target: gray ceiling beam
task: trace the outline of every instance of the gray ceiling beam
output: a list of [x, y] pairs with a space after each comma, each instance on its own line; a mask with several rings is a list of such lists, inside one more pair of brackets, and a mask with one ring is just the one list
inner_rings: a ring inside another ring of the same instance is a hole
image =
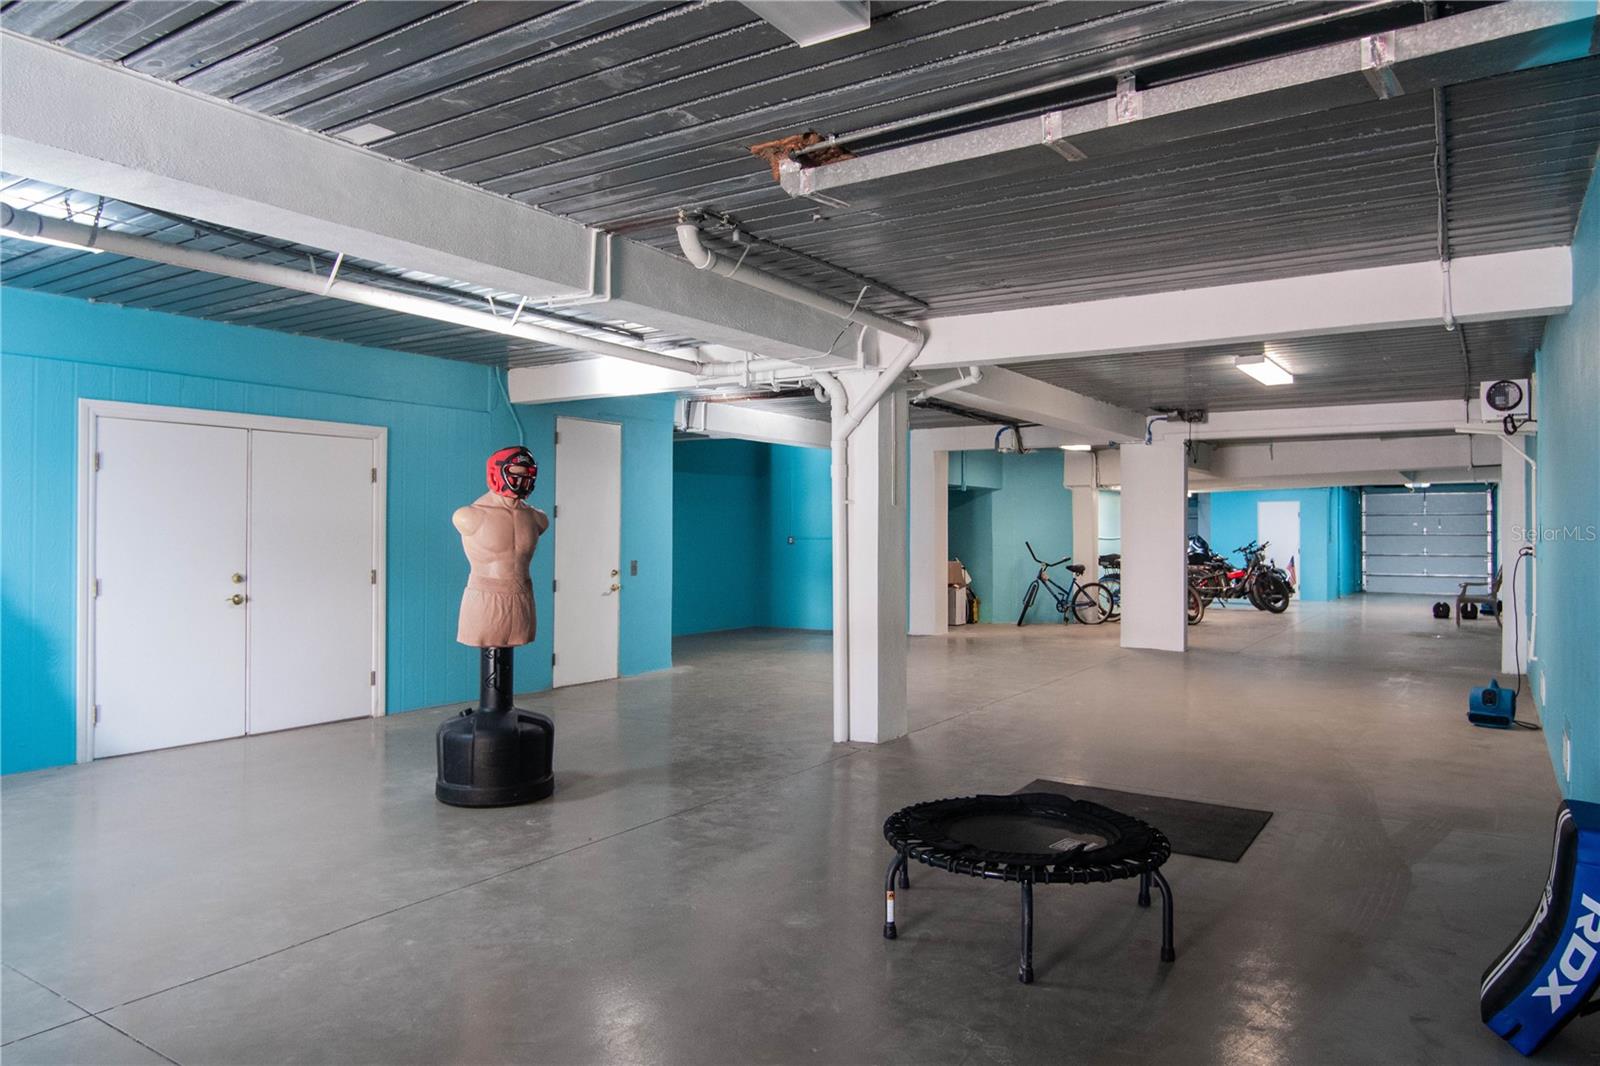
[[[0, 30], [0, 166], [11, 173], [221, 225], [536, 298], [584, 292], [590, 287], [591, 228], [490, 192], [379, 156], [363, 148], [36, 40]], [[612, 300], [591, 310], [764, 355], [791, 359], [826, 351], [838, 334], [840, 321], [825, 313], [697, 270], [679, 258], [620, 237], [610, 242]]]
[[781, 164], [781, 185], [791, 195], [841, 207], [864, 208], [957, 183], [968, 183], [1042, 163], [1065, 166], [1122, 152], [1446, 86], [1594, 55], [1600, 48], [1596, 0], [1519, 0], [1387, 32], [1315, 48], [1142, 90], [1135, 88], [1135, 70], [1122, 77], [1116, 97], [808, 169], [790, 159]]

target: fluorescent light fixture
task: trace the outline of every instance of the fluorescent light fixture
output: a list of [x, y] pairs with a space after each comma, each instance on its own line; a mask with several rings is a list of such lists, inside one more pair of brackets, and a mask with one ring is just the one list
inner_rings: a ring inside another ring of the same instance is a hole
[[1092, 450], [1092, 445], [1086, 444], [1066, 444], [1060, 446], [1061, 450], [1075, 452], [1088, 452]]
[[1408, 482], [1410, 481], [1404, 483], [1405, 487], [1412, 490], [1421, 489], [1426, 489], [1432, 486], [1430, 482]]
[[1295, 378], [1291, 373], [1264, 351], [1260, 356], [1240, 356], [1235, 359], [1234, 366], [1267, 387], [1292, 384]]
[[4, 234], [8, 237], [15, 237], [19, 240], [28, 240], [36, 245], [50, 245], [54, 248], [69, 248], [73, 251], [85, 251], [92, 256], [96, 256], [106, 250], [102, 248], [91, 248], [87, 245], [76, 245], [68, 240], [58, 240], [52, 237], [40, 237], [36, 234], [23, 234], [13, 229], [0, 230], [0, 234]]
[[357, 145], [367, 145], [394, 135], [394, 131], [374, 123], [365, 123], [338, 133], [334, 136]]
[[865, 30], [871, 25], [869, 0], [745, 0], [743, 5], [803, 48]]

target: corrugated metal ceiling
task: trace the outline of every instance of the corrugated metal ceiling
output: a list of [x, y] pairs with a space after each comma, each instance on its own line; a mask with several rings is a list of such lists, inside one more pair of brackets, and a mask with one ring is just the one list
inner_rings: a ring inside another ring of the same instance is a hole
[[1297, 376], [1293, 386], [1265, 387], [1234, 367], [1236, 356], [1261, 354], [1261, 343], [1217, 346], [1013, 364], [1008, 369], [1139, 412], [1165, 407], [1215, 411], [1409, 400], [1458, 399], [1475, 394], [1479, 381], [1530, 376], [1533, 352], [1542, 337], [1544, 319], [1528, 318], [1457, 326], [1461, 336], [1440, 326], [1272, 341], [1273, 358]]
[[[0, 7], [0, 25], [331, 134], [381, 126], [371, 150], [665, 247], [678, 209], [728, 212], [753, 232], [825, 262], [757, 244], [746, 260], [853, 301], [865, 275], [916, 299], [869, 289], [863, 304], [900, 315], [991, 310], [1432, 257], [1434, 236], [1433, 134], [1428, 98], [1405, 96], [1088, 163], [1048, 165], [852, 213], [788, 198], [748, 145], [801, 131], [846, 132], [993, 97], [1120, 59], [1152, 83], [1251, 58], [1244, 45], [1176, 64], [1145, 68], [1143, 61], [1179, 49], [1351, 9], [1335, 2], [874, 3], [871, 30], [802, 50], [738, 3], [447, 3], [440, 0], [117, 3], [64, 1]], [[1589, 59], [1447, 90], [1450, 242], [1456, 255], [1567, 243], [1600, 137], [1600, 60]], [[305, 296], [265, 297], [253, 287], [100, 256], [91, 265], [6, 245], [6, 282], [445, 355], [525, 364], [564, 357], [549, 350]], [[1316, 31], [1294, 31], [1253, 50], [1280, 50], [1420, 20], [1421, 5], [1397, 3]], [[1474, 356], [1524, 366], [1532, 351], [1527, 327], [1471, 326]], [[1439, 363], [1440, 378], [1416, 386], [1458, 395], [1459, 377]], [[1358, 374], [1362, 354], [1331, 338], [1325, 359], [1348, 358]], [[1020, 102], [1004, 118], [1066, 103], [1059, 96]], [[1071, 91], [1075, 101], [1111, 91], [1095, 82]], [[1076, 360], [1061, 371], [1081, 375], [1093, 361]]]

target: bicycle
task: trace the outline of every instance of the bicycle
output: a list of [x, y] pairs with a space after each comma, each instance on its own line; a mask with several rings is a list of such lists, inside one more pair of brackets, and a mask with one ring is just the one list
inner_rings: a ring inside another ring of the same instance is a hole
[[[1093, 625], [1104, 623], [1112, 617], [1113, 605], [1112, 594], [1106, 587], [1096, 582], [1080, 583], [1078, 579], [1087, 569], [1084, 565], [1069, 565], [1070, 555], [1052, 562], [1047, 562], [1039, 558], [1026, 540], [1027, 550], [1040, 567], [1025, 595], [1017, 625], [1022, 627], [1042, 585], [1048, 591], [1065, 623], [1069, 613], [1079, 623]], [[1064, 566], [1071, 575], [1069, 587], [1064, 587], [1049, 576], [1049, 569], [1056, 566]]]

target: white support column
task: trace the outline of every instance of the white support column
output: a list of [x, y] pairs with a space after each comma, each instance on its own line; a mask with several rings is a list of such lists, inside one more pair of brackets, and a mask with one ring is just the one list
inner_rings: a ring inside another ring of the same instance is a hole
[[948, 452], [936, 449], [926, 433], [911, 433], [908, 487], [910, 506], [908, 579], [910, 583], [909, 632], [913, 635], [944, 635], [948, 628], [947, 594], [948, 528]]
[[[1532, 578], [1532, 567], [1528, 559], [1516, 568], [1517, 552], [1530, 542], [1527, 487], [1529, 475], [1528, 466], [1508, 441], [1501, 441], [1501, 474], [1497, 499], [1497, 521], [1498, 553], [1504, 576], [1500, 596], [1503, 607], [1501, 641], [1501, 672], [1513, 675], [1527, 669], [1531, 626], [1526, 609]], [[1515, 589], [1512, 581], [1515, 566]]]
[[[850, 741], [876, 743], [900, 737], [908, 731], [906, 699], [907, 618], [906, 614], [907, 484], [907, 403], [904, 388], [895, 388], [870, 412], [850, 439], [848, 489], [849, 504], [848, 567], [850, 705]], [[840, 373], [839, 378], [854, 406], [879, 375], [875, 371]]]
[[1145, 648], [1181, 652], [1186, 649], [1186, 523], [1187, 457], [1182, 439], [1161, 439], [1150, 445], [1130, 444], [1121, 447], [1122, 549], [1123, 558], [1121, 644], [1125, 648]]
[[1098, 456], [1091, 452], [1063, 452], [1064, 462], [1063, 482], [1071, 494], [1072, 522], [1072, 554], [1075, 561], [1089, 567], [1084, 580], [1093, 580], [1098, 573], [1099, 517]]

